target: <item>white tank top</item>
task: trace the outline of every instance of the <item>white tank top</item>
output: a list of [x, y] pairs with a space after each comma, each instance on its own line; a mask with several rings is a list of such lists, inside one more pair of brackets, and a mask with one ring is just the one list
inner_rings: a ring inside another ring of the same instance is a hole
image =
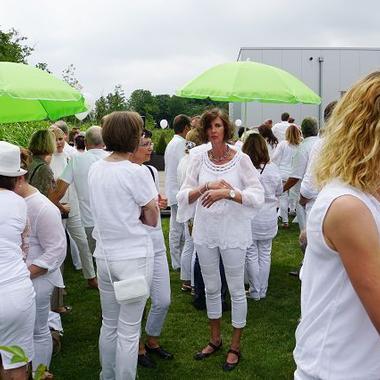
[[343, 195], [351, 195], [360, 199], [369, 209], [372, 214], [380, 234], [380, 203], [373, 197], [354, 188], [337, 181], [333, 181], [322, 190], [315, 203], [309, 217], [307, 227], [308, 246], [306, 251], [302, 273], [301, 306], [301, 321], [296, 331], [296, 347], [294, 351], [294, 357], [298, 367], [307, 375], [320, 379], [349, 380], [380, 380], [380, 336], [371, 321], [351, 283], [338, 253], [330, 248], [325, 241], [322, 230], [323, 220], [332, 202], [337, 198]]

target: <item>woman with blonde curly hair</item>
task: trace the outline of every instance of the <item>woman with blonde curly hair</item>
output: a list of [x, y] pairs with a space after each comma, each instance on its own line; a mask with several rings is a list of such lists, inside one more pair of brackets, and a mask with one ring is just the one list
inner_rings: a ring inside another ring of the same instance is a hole
[[310, 213], [307, 226], [308, 243], [302, 273], [301, 311], [302, 319], [296, 331], [296, 345], [294, 356], [297, 366], [294, 379], [378, 379], [380, 371], [380, 310], [379, 306], [380, 292], [380, 178], [379, 164], [380, 160], [380, 72], [374, 72], [355, 84], [338, 103], [325, 129], [325, 141], [315, 171], [317, 182], [322, 189]]

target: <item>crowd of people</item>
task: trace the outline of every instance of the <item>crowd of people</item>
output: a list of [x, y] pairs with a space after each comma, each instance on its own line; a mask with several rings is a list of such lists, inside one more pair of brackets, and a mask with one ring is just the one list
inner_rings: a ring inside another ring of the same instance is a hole
[[[127, 380], [136, 378], [137, 365], [154, 368], [153, 355], [166, 361], [175, 356], [160, 345], [160, 338], [171, 301], [168, 255], [173, 270], [179, 272], [183, 291], [194, 294], [194, 306], [207, 309], [211, 336], [194, 356], [194, 360], [204, 360], [222, 348], [221, 316], [230, 294], [232, 334], [222, 369], [228, 373], [238, 366], [241, 356], [240, 342], [246, 322], [248, 299], [259, 301], [267, 297], [271, 262], [272, 242], [280, 228], [289, 229], [289, 218], [294, 212], [300, 229], [300, 245], [305, 254], [301, 269], [301, 317], [296, 333], [295, 361], [297, 366], [294, 379], [359, 379], [374, 380], [380, 378], [380, 308], [380, 173], [380, 72], [375, 72], [358, 82], [337, 102], [332, 102], [326, 108], [323, 128], [314, 118], [306, 117], [298, 127], [288, 113], [282, 113], [280, 122], [274, 125], [268, 120], [258, 127], [239, 130], [237, 139], [234, 127], [225, 111], [217, 108], [206, 111], [200, 116], [177, 115], [173, 122], [174, 136], [165, 151], [165, 195], [160, 192], [158, 171], [149, 163], [153, 149], [152, 136], [138, 113], [126, 111], [114, 112], [104, 117], [100, 126], [92, 126], [84, 134], [70, 130], [63, 120], [32, 134], [28, 150], [0, 140], [0, 346], [20, 346], [32, 364], [13, 363], [11, 353], [0, 349], [0, 378], [23, 380], [41, 364], [49, 368], [53, 349], [50, 321], [72, 310], [64, 301], [64, 261], [68, 251], [74, 266], [82, 271], [88, 287], [99, 291], [102, 314], [99, 347], [102, 380]], [[166, 250], [159, 209], [170, 209], [169, 256]], [[141, 325], [145, 319], [146, 339], [141, 338]], [[147, 316], [143, 318], [148, 298], [152, 300]], [[46, 370], [44, 379], [52, 379], [52, 374]], [[74, 148], [67, 143], [75, 140]]]

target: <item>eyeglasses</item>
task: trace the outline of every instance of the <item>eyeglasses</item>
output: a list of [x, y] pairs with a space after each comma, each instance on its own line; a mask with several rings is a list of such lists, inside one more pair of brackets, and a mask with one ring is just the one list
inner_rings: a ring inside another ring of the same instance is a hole
[[141, 143], [140, 142], [139, 147], [149, 148], [152, 148], [153, 150], [154, 144], [153, 142], [143, 142], [145, 143]]

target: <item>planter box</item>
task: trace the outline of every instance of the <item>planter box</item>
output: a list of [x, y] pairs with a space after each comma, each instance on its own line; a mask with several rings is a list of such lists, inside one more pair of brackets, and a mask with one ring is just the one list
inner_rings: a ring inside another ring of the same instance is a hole
[[151, 156], [151, 160], [148, 162], [146, 164], [154, 166], [158, 171], [164, 171], [165, 167], [164, 160], [164, 155], [159, 155], [153, 152]]

